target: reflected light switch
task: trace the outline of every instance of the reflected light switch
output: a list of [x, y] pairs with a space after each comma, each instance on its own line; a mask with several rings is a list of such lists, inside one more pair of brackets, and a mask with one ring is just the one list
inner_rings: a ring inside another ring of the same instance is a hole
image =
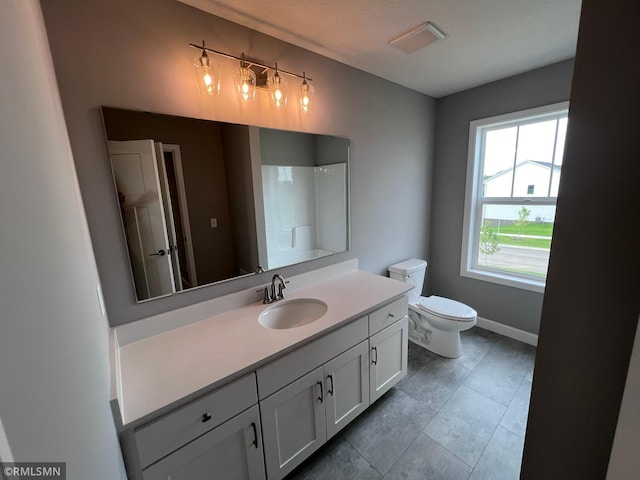
[[210, 220], [211, 228], [217, 228], [217, 218], [211, 218]]

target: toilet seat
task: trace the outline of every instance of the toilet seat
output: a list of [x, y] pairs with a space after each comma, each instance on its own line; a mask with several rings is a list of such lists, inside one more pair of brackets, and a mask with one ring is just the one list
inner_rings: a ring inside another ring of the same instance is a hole
[[419, 297], [411, 302], [412, 306], [429, 314], [444, 319], [461, 322], [467, 322], [474, 321], [477, 316], [477, 312], [468, 306], [460, 302], [446, 298], [433, 295], [429, 297]]

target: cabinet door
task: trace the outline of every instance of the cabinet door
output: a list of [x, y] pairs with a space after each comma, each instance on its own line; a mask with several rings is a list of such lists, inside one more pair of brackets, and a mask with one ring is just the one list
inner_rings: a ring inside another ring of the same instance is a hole
[[266, 470], [269, 480], [281, 479], [321, 446], [326, 441], [326, 435], [324, 406], [325, 394], [322, 371], [322, 366], [318, 368], [278, 391], [260, 402], [264, 438]]
[[213, 478], [223, 480], [264, 480], [265, 476], [259, 412], [258, 406], [256, 405], [226, 422], [147, 468], [143, 470], [143, 480], [209, 480]]
[[408, 335], [408, 317], [405, 316], [399, 321], [370, 337], [370, 402], [375, 401], [407, 374]]
[[327, 440], [343, 428], [369, 406], [369, 396], [368, 341], [365, 340], [324, 365], [324, 372], [326, 399], [325, 407], [327, 432]]

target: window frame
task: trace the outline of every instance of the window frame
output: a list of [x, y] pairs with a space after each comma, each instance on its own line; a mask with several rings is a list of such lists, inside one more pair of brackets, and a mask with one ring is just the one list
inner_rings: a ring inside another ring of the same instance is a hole
[[478, 225], [482, 220], [482, 205], [487, 204], [556, 205], [557, 197], [482, 197], [483, 185], [482, 179], [484, 146], [483, 139], [484, 132], [502, 125], [506, 126], [513, 124], [523, 125], [560, 117], [568, 116], [569, 102], [565, 101], [539, 107], [476, 120], [470, 121], [466, 181], [464, 215], [463, 220], [463, 232], [460, 269], [461, 276], [541, 293], [545, 290], [546, 280], [539, 280], [511, 274], [486, 268], [478, 268], [477, 254], [480, 232]]

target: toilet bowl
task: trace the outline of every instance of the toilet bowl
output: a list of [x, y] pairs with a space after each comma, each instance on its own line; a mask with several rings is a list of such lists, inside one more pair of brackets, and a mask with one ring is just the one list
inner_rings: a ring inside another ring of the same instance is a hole
[[436, 354], [450, 358], [458, 358], [463, 354], [460, 339], [460, 332], [471, 328], [477, 323], [477, 312], [463, 303], [450, 299], [434, 295], [427, 297], [420, 296], [426, 271], [427, 262], [419, 259], [411, 259], [389, 266], [390, 277], [413, 285], [415, 287], [408, 293], [409, 309], [409, 340]]

